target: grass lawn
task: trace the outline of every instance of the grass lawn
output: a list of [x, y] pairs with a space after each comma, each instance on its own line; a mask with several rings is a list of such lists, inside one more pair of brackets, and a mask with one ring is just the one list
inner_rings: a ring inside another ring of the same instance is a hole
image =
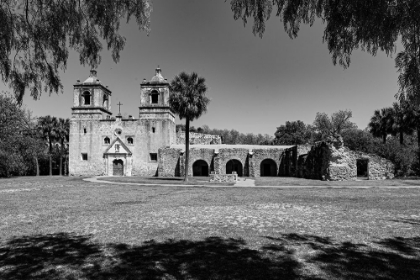
[[0, 179], [0, 279], [420, 279], [420, 189], [340, 189], [318, 188], [280, 189], [246, 188], [224, 188], [116, 185], [84, 182], [79, 178], [54, 177]]
[[256, 180], [255, 184], [258, 186], [341, 186], [345, 187], [350, 186], [368, 186], [372, 187], [389, 186], [420, 186], [420, 179], [403, 179], [381, 180], [368, 180], [346, 181], [330, 181], [312, 180], [300, 178], [288, 177], [260, 177], [258, 178], [250, 178]]

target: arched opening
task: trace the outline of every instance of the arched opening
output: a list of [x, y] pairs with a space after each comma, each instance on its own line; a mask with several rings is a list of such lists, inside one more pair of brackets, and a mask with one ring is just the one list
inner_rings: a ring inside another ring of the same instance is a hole
[[133, 138], [132, 137], [128, 137], [127, 139], [127, 143], [130, 145], [133, 145]]
[[91, 96], [90, 92], [86, 91], [82, 94], [82, 99], [83, 105], [91, 105]]
[[198, 160], [194, 162], [193, 167], [193, 176], [209, 176], [209, 167], [206, 161], [202, 160]]
[[106, 137], [104, 139], [104, 144], [110, 144], [110, 138]]
[[238, 160], [232, 159], [233, 160], [229, 160], [226, 165], [226, 174], [232, 174], [233, 171], [237, 171], [235, 172], [239, 175], [237, 176], [242, 176], [243, 174], [243, 167], [242, 163]]
[[107, 95], [104, 95], [103, 100], [103, 107], [108, 109], [108, 99]]
[[113, 161], [113, 175], [116, 176], [123, 176], [124, 172], [124, 164], [122, 160], [121, 159], [117, 159]]
[[262, 161], [260, 167], [260, 176], [262, 177], [273, 176], [271, 177], [277, 176], [277, 165], [275, 161], [271, 159], [266, 159]]
[[159, 94], [155, 89], [153, 92], [152, 90], [151, 97], [151, 103], [154, 104], [158, 104], [159, 100]]

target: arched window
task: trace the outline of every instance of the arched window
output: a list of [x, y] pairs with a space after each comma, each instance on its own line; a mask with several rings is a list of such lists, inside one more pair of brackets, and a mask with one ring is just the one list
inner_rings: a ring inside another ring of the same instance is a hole
[[103, 107], [108, 108], [108, 97], [105, 93], [104, 95], [103, 100]]
[[159, 100], [159, 94], [155, 89], [153, 92], [152, 90], [151, 97], [151, 103], [154, 104], [158, 104]]
[[128, 137], [127, 139], [127, 143], [131, 145], [133, 145], [133, 138], [132, 137]]
[[91, 105], [91, 96], [90, 92], [86, 91], [82, 94], [82, 101], [83, 103], [81, 104], [86, 105]]
[[104, 144], [110, 144], [110, 138], [106, 137], [104, 139]]

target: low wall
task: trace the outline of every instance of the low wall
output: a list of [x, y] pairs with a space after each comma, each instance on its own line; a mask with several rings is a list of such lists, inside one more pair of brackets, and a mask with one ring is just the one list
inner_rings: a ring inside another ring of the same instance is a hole
[[235, 183], [237, 180], [237, 174], [216, 174], [212, 173], [214, 174], [210, 174], [210, 182], [231, 183]]

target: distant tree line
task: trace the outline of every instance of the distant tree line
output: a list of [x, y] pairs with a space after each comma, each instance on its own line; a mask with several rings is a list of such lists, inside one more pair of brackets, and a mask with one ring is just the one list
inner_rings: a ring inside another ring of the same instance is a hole
[[47, 116], [36, 118], [33, 117], [30, 111], [24, 110], [14, 97], [3, 92], [0, 96], [0, 177], [8, 177], [15, 176], [48, 174], [53, 175], [53, 169], [58, 176], [67, 173], [68, 167], [68, 148], [69, 126], [69, 119], [64, 119]]

